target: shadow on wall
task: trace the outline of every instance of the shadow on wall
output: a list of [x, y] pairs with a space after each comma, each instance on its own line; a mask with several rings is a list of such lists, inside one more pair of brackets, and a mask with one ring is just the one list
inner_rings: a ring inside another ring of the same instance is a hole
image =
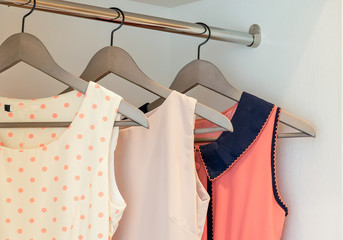
[[167, 1], [153, 0], [132, 0], [130, 1], [135, 1], [137, 2], [150, 4], [159, 6], [168, 7], [173, 7], [182, 5], [187, 4], [193, 2], [200, 1], [198, 0], [171, 0]]

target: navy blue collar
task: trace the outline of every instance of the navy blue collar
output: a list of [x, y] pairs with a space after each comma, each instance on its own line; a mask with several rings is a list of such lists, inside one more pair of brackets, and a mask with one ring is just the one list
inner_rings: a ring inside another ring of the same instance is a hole
[[203, 160], [209, 176], [211, 180], [218, 178], [223, 173], [247, 150], [257, 137], [268, 119], [273, 109], [274, 105], [248, 93], [243, 92], [235, 113], [231, 121], [235, 132], [223, 132], [217, 140], [209, 144], [199, 146]]

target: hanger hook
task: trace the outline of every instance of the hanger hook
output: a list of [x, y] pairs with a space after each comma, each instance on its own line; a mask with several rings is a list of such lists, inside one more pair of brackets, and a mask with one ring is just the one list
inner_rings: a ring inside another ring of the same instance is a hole
[[202, 25], [205, 29], [206, 30], [202, 33], [200, 34], [206, 33], [208, 30], [208, 36], [207, 38], [203, 43], [199, 44], [198, 48], [198, 52], [197, 59], [200, 59], [200, 50], [201, 46], [202, 46], [208, 42], [211, 37], [211, 31], [210, 27], [206, 24], [201, 22], [196, 22], [196, 24]]
[[114, 7], [109, 8], [114, 10], [118, 13], [118, 17], [114, 19], [116, 19], [120, 17], [120, 15], [122, 16], [122, 20], [118, 27], [114, 29], [111, 33], [111, 46], [113, 46], [113, 44], [114, 32], [115, 32], [120, 29], [123, 25], [125, 21], [125, 16], [122, 10], [118, 8]]
[[[32, 13], [35, 9], [36, 5], [36, 0], [33, 0], [33, 4], [32, 8], [31, 8], [30, 12], [23, 16], [22, 21], [22, 33], [24, 33], [25, 20], [26, 18], [27, 17], [32, 14]], [[32, 0], [29, 0], [29, 2], [25, 4], [23, 5], [25, 5], [29, 4]]]

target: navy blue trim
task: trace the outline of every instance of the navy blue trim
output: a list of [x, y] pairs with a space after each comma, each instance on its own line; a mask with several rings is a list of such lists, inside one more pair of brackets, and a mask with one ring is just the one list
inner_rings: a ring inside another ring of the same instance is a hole
[[207, 239], [209, 240], [213, 240], [213, 202], [212, 187], [212, 183], [207, 177], [207, 191], [210, 197], [209, 205], [207, 215]]
[[216, 141], [209, 144], [199, 146], [210, 179], [213, 180], [227, 170], [244, 152], [254, 141], [262, 129], [270, 114], [273, 109], [274, 105], [248, 93], [243, 92], [235, 113], [231, 121], [235, 132], [223, 132]]
[[271, 165], [272, 177], [272, 181], [274, 197], [276, 201], [279, 205], [285, 212], [285, 216], [289, 215], [288, 214], [288, 209], [284, 202], [281, 199], [277, 189], [276, 170], [276, 160], [275, 162], [276, 157], [275, 154], [276, 150], [277, 132], [279, 120], [279, 117], [281, 109], [279, 108], [277, 108], [276, 116], [275, 118], [273, 132], [271, 158]]

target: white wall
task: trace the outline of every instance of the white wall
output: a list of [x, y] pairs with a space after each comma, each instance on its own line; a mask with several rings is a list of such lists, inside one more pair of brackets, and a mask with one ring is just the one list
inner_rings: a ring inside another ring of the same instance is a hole
[[[124, 10], [193, 22], [202, 21], [212, 26], [247, 31], [251, 24], [258, 23], [262, 28], [262, 45], [257, 49], [226, 43], [211, 41], [202, 48], [202, 59], [208, 60], [216, 64], [231, 83], [238, 88], [263, 98], [308, 121], [316, 128], [317, 138], [281, 139], [278, 143], [278, 167], [277, 171], [280, 192], [291, 210], [286, 220], [283, 237], [284, 240], [334, 240], [342, 239], [342, 150], [342, 36], [341, 2], [337, 0], [290, 0], [286, 1], [256, 0], [235, 1], [231, 0], [203, 0], [172, 8], [166, 8], [130, 1], [120, 0], [115, 3]], [[109, 44], [109, 33], [114, 26], [110, 24], [39, 12], [27, 18], [27, 32], [33, 33], [42, 40], [58, 63], [68, 70], [79, 75], [93, 54], [101, 48]], [[196, 57], [196, 49], [200, 39], [123, 26], [121, 31], [116, 34], [115, 43], [129, 52], [147, 75], [165, 85], [169, 85], [180, 68]], [[55, 95], [65, 88], [62, 84], [23, 64], [20, 64], [0, 75], [0, 95], [27, 98], [34, 98]], [[137, 106], [154, 98], [154, 96], [118, 78], [114, 82], [112, 76], [100, 82], [105, 86], [119, 93], [128, 101]], [[20, 18], [27, 10], [0, 6], [0, 43], [20, 29]], [[230, 102], [202, 88], [198, 88], [190, 93], [202, 102], [219, 110], [230, 108]], [[106, 7], [112, 7], [112, 1], [79, 1], [78, 2]]]

